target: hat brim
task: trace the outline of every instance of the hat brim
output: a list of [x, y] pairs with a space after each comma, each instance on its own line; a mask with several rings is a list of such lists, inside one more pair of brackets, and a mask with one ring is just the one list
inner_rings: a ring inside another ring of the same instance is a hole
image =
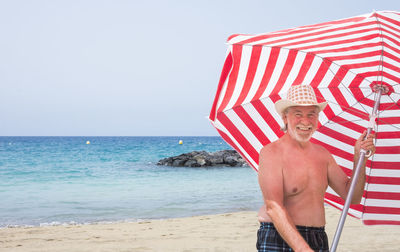
[[278, 113], [282, 116], [283, 113], [287, 108], [295, 106], [317, 106], [320, 110], [320, 111], [324, 110], [327, 105], [327, 102], [318, 103], [314, 104], [308, 104], [310, 103], [302, 104], [296, 103], [289, 100], [283, 99], [276, 101], [275, 104], [275, 108]]

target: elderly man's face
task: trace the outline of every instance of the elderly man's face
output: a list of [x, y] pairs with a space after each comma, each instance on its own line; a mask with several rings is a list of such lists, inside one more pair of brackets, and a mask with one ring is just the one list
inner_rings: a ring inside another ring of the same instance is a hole
[[283, 119], [287, 127], [288, 133], [299, 142], [307, 142], [315, 131], [317, 127], [318, 123], [318, 118], [319, 108], [316, 106], [296, 106], [288, 108], [287, 112], [284, 114]]

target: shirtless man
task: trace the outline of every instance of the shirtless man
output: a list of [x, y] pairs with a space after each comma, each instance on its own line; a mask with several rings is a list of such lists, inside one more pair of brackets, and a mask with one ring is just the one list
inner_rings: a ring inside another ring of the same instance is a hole
[[[346, 199], [351, 181], [337, 164], [332, 156], [324, 147], [310, 142], [309, 140], [317, 128], [319, 112], [325, 108], [326, 103], [317, 103], [314, 92], [311, 86], [305, 85], [301, 86], [293, 86], [289, 91], [287, 99], [278, 101], [274, 106], [281, 115], [286, 127], [286, 133], [278, 140], [265, 146], [260, 152], [259, 169], [259, 182], [263, 195], [265, 204], [259, 211], [260, 228], [258, 232], [257, 249], [261, 251], [329, 251], [328, 241], [324, 228], [325, 224], [324, 195], [328, 185], [342, 198]], [[354, 148], [354, 162], [356, 166], [361, 148], [374, 154], [373, 134], [367, 135], [365, 131], [357, 141]], [[365, 161], [362, 168], [351, 204], [359, 204], [361, 200], [365, 183]]]

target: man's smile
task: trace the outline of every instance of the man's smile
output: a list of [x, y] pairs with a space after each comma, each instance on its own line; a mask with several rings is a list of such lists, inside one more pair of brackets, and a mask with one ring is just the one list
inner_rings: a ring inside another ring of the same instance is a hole
[[298, 125], [297, 124], [296, 129], [298, 129], [302, 131], [308, 131], [312, 130], [312, 126], [310, 125], [311, 126]]

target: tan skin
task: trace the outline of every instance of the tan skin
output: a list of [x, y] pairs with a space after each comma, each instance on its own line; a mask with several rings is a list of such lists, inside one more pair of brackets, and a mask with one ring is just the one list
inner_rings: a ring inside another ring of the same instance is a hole
[[[296, 106], [288, 109], [283, 116], [283, 120], [288, 129], [285, 135], [278, 140], [268, 145], [264, 146], [260, 153], [259, 172], [259, 183], [263, 194], [265, 205], [259, 210], [259, 222], [272, 222], [285, 241], [296, 251], [312, 251], [306, 242], [296, 229], [295, 225], [318, 227], [325, 226], [324, 195], [328, 185], [341, 197], [345, 200], [350, 186], [351, 181], [337, 164], [331, 154], [323, 147], [309, 141], [317, 126], [319, 109], [315, 106]], [[354, 159], [356, 164], [361, 148], [375, 153], [375, 148], [373, 141], [374, 135], [370, 134], [364, 139], [367, 132], [364, 132], [357, 141], [354, 148], [356, 153]], [[359, 204], [361, 200], [365, 183], [365, 161], [361, 170], [352, 201], [352, 204]]]

